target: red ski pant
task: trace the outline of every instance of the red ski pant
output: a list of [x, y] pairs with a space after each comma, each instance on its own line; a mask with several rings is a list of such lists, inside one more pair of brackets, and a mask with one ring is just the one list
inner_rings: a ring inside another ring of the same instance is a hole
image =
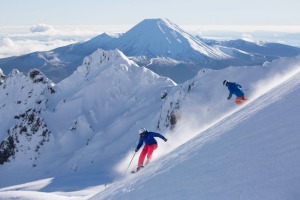
[[236, 97], [235, 102], [237, 104], [241, 104], [242, 103], [241, 100], [249, 100], [245, 97], [243, 96], [241, 97]]
[[153, 151], [159, 146], [157, 144], [153, 144], [151, 145], [144, 145], [144, 147], [140, 154], [138, 162], [138, 166], [142, 166], [145, 158], [147, 154], [147, 159], [151, 159]]

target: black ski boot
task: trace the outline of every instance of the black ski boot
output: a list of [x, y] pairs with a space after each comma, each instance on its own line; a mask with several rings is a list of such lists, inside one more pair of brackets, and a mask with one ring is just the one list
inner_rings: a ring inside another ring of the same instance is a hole
[[138, 166], [136, 172], [137, 172], [141, 169], [145, 167], [142, 165], [140, 166]]
[[136, 170], [137, 171], [132, 171], [132, 173], [135, 173], [139, 171], [143, 168], [145, 167], [143, 166], [138, 166]]

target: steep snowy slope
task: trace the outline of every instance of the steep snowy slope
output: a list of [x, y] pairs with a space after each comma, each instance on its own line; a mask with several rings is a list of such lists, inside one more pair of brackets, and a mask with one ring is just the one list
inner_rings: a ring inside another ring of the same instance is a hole
[[[300, 77], [299, 66], [296, 69], [286, 76], [277, 79], [273, 86], [279, 85], [271, 90], [265, 89], [264, 95], [253, 96], [253, 100], [242, 107], [230, 112], [212, 126], [205, 130], [189, 141], [175, 149], [170, 153], [152, 163], [140, 172], [117, 182], [90, 199], [197, 199], [216, 200], [249, 199], [254, 200], [265, 199], [280, 200], [284, 199], [293, 200], [299, 197], [300, 178], [299, 173], [300, 151], [299, 122]], [[176, 142], [170, 137], [168, 143]]]

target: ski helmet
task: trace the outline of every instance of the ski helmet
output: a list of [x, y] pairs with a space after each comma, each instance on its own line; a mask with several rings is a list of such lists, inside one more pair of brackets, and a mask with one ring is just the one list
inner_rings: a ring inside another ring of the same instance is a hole
[[226, 86], [228, 82], [229, 81], [225, 80], [223, 81], [223, 85], [225, 85]]
[[146, 130], [145, 128], [140, 128], [138, 131], [139, 134], [141, 134], [147, 131]]

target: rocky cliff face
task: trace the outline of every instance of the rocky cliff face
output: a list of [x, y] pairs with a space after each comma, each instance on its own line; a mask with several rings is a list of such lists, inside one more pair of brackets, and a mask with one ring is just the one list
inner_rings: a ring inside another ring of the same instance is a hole
[[194, 85], [194, 81], [192, 80], [185, 83], [186, 84], [179, 85], [176, 87], [169, 93], [167, 91], [163, 91], [161, 95], [161, 99], [164, 101], [161, 107], [161, 109], [159, 119], [157, 125], [157, 129], [160, 131], [170, 130], [172, 131], [176, 126], [177, 122], [180, 118], [181, 114], [181, 105], [185, 103], [186, 98], [189, 93], [193, 89]]
[[1, 123], [0, 134], [2, 140], [0, 144], [0, 165], [11, 161], [20, 156], [31, 161], [33, 166], [36, 166], [36, 162], [40, 152], [40, 150], [45, 143], [49, 142], [51, 136], [51, 132], [47, 127], [47, 125], [41, 114], [47, 107], [48, 96], [55, 93], [52, 82], [39, 71], [35, 69], [33, 69], [25, 76], [17, 70], [13, 70], [7, 77], [2, 76], [2, 83], [0, 87], [0, 99], [1, 103], [0, 112], [1, 115], [0, 120]]

